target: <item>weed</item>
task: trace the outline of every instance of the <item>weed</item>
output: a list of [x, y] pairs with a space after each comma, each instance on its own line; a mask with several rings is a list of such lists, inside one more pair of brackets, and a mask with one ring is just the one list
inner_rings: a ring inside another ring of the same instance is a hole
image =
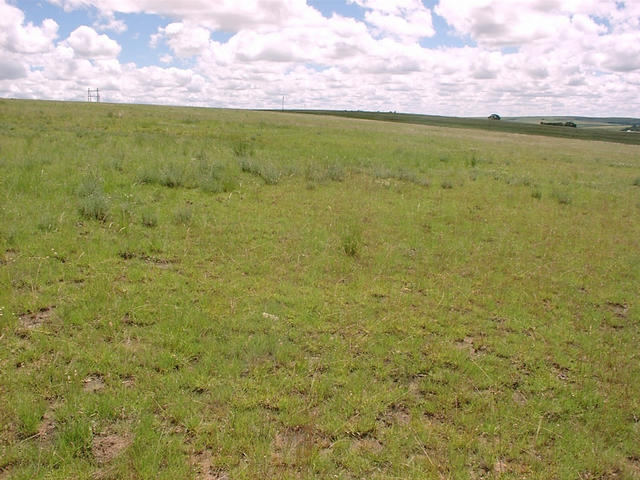
[[444, 189], [452, 189], [453, 187], [453, 183], [449, 180], [445, 180], [441, 182], [441, 188]]
[[636, 186], [640, 186], [640, 177], [638, 177], [633, 181], [633, 185]]
[[542, 197], [542, 192], [538, 189], [534, 189], [531, 194], [532, 198], [539, 199], [543, 198]]

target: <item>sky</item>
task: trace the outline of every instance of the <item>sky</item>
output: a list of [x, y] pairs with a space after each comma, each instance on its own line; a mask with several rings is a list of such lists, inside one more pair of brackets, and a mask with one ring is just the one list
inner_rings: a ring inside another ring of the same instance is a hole
[[166, 0], [0, 0], [0, 97], [85, 101], [88, 88], [99, 88], [101, 101], [232, 108], [282, 108], [293, 109], [318, 109], [392, 111], [442, 115], [486, 116], [493, 112], [505, 116], [541, 115], [640, 116], [640, 0]]

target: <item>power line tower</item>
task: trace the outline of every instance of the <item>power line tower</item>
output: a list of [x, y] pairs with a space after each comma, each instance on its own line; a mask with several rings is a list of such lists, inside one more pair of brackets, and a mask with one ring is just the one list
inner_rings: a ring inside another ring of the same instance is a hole
[[94, 89], [92, 89], [88, 88], [87, 93], [87, 98], [88, 102], [95, 102], [99, 103], [100, 101], [100, 97], [99, 90], [98, 88]]

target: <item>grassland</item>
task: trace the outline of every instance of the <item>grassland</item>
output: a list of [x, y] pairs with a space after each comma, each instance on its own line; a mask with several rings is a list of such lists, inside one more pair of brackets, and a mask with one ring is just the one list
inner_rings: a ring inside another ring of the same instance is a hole
[[285, 113], [0, 100], [0, 479], [77, 479], [434, 478], [631, 479], [640, 477], [640, 146]]

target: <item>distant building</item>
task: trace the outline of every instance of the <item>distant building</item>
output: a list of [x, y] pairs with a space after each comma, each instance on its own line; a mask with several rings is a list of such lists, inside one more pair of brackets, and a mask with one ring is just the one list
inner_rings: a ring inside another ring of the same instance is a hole
[[488, 118], [488, 119], [493, 120], [501, 120], [501, 118], [498, 114], [492, 113]]

